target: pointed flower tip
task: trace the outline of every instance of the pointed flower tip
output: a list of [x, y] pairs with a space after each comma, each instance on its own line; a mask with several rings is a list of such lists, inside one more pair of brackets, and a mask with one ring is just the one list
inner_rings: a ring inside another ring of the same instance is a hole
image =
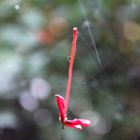
[[81, 125], [76, 125], [73, 127], [79, 130], [82, 130], [83, 129]]
[[55, 97], [62, 98], [60, 99], [64, 99], [61, 95], [55, 94]]
[[75, 27], [74, 26], [73, 31], [77, 31], [78, 29], [79, 28]]
[[91, 123], [91, 121], [86, 119], [80, 119], [82, 123], [83, 126], [85, 127], [89, 127]]

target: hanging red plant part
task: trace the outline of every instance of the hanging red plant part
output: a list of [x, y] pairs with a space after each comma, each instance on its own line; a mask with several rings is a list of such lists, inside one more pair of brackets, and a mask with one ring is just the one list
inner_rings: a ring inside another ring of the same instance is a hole
[[76, 118], [72, 120], [68, 120], [67, 117], [67, 112], [69, 100], [70, 93], [71, 87], [72, 76], [73, 70], [74, 59], [76, 51], [76, 44], [78, 35], [78, 31], [77, 27], [74, 27], [73, 30], [73, 38], [72, 47], [70, 59], [69, 65], [68, 78], [67, 86], [66, 91], [66, 95], [65, 100], [62, 96], [58, 95], [54, 95], [56, 96], [56, 101], [58, 106], [59, 112], [59, 119], [61, 122], [63, 126], [64, 129], [64, 126], [67, 126], [71, 128], [76, 128], [81, 130], [85, 127], [88, 127], [89, 126], [91, 122], [89, 120], [85, 119], [78, 119]]

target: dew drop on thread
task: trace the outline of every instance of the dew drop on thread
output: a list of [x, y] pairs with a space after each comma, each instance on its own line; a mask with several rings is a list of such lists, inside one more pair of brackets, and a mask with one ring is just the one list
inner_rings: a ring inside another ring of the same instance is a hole
[[20, 9], [20, 5], [15, 5], [14, 9], [15, 7], [15, 10], [19, 10]]
[[90, 22], [87, 20], [85, 20], [82, 25], [83, 28], [88, 27], [90, 26]]
[[84, 81], [83, 84], [84, 85], [88, 84]]
[[70, 58], [72, 57], [68, 56], [67, 57], [67, 61], [70, 62]]

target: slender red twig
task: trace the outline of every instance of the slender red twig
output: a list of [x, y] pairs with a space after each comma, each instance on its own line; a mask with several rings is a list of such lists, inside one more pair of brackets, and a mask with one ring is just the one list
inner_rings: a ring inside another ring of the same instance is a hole
[[66, 92], [65, 102], [66, 106], [65, 113], [67, 113], [68, 106], [70, 93], [71, 87], [72, 75], [73, 71], [73, 67], [74, 61], [76, 50], [76, 46], [78, 33], [78, 29], [79, 28], [75, 27], [73, 29], [73, 39], [71, 53], [69, 66], [68, 77], [67, 85]]
[[65, 100], [61, 95], [54, 95], [56, 96], [56, 100], [59, 111], [59, 119], [61, 122], [63, 127], [62, 127], [63, 129], [65, 125], [66, 126], [71, 128], [75, 128], [81, 130], [86, 127], [89, 127], [91, 123], [90, 120], [86, 119], [77, 119], [77, 118], [70, 120], [67, 118], [67, 112], [69, 100], [70, 93], [71, 87], [72, 76], [73, 70], [74, 59], [76, 51], [76, 45], [78, 33], [78, 31], [77, 27], [74, 27], [73, 30], [73, 39], [71, 53], [69, 65], [68, 78], [67, 86], [66, 91], [66, 96]]

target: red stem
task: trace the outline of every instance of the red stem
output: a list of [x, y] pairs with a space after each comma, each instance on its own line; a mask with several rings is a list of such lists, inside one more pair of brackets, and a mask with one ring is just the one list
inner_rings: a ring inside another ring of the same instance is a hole
[[65, 112], [67, 113], [68, 106], [70, 93], [71, 87], [72, 76], [73, 70], [74, 59], [76, 51], [76, 45], [78, 33], [78, 29], [79, 28], [75, 27], [73, 29], [73, 37], [72, 48], [71, 53], [69, 66], [68, 77], [67, 86], [66, 91], [66, 95], [65, 99], [66, 107]]

